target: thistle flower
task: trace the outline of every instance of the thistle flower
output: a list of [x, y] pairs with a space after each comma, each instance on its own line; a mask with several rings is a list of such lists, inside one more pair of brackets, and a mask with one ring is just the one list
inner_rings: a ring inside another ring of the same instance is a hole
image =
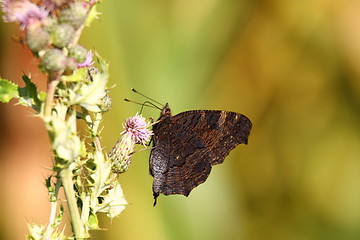
[[149, 141], [152, 134], [152, 131], [148, 129], [149, 125], [145, 118], [138, 114], [133, 117], [128, 118], [123, 126], [125, 129], [121, 134], [120, 138], [113, 148], [109, 154], [109, 158], [113, 160], [113, 171], [117, 173], [122, 173], [128, 170], [133, 152], [134, 152], [135, 144], [141, 144], [145, 145]]
[[144, 145], [149, 141], [152, 134], [152, 131], [148, 129], [148, 128], [150, 124], [146, 120], [146, 119], [137, 113], [135, 116], [128, 118], [123, 126], [125, 130], [120, 134], [125, 134], [130, 136], [135, 142], [136, 144], [140, 144]]
[[27, 0], [0, 0], [0, 2], [2, 6], [4, 14], [3, 18], [5, 22], [15, 22], [20, 23], [20, 27], [22, 31], [32, 20], [36, 19], [43, 20], [48, 16], [49, 12], [45, 9]]
[[91, 50], [90, 49], [87, 53], [86, 60], [83, 62], [78, 64], [78, 68], [88, 67], [93, 65], [94, 64], [93, 60], [92, 62], [93, 54]]

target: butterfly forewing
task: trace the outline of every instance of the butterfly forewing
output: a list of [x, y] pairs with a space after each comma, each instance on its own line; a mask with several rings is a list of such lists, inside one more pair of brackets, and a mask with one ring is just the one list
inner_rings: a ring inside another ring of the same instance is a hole
[[224, 159], [235, 146], [242, 143], [247, 144], [248, 138], [252, 125], [249, 119], [245, 116], [239, 113], [222, 111], [208, 110], [195, 110], [180, 113], [172, 117], [172, 121], [181, 124], [190, 131], [194, 132], [198, 137], [202, 139], [204, 144], [212, 152], [214, 157], [211, 161], [211, 165], [222, 163]]

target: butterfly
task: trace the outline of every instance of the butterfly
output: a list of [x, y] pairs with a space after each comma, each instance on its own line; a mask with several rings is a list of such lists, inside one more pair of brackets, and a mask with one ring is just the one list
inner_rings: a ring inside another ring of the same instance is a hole
[[176, 115], [172, 116], [168, 103], [163, 108], [159, 118], [153, 126], [153, 135], [152, 139], [153, 145], [150, 155], [149, 165], [150, 173], [153, 177], [153, 185], [154, 207], [160, 194], [168, 195], [179, 194], [188, 196], [193, 189], [200, 184], [206, 181], [213, 165], [222, 163], [231, 150], [235, 148], [238, 144], [247, 144], [252, 125], [251, 121], [245, 116], [236, 112], [209, 110], [195, 110], [182, 112]]

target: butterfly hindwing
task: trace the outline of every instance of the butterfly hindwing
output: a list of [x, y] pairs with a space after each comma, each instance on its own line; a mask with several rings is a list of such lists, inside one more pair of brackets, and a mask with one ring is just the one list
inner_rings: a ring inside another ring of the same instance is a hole
[[210, 162], [213, 154], [207, 149], [202, 140], [194, 132], [190, 131], [182, 125], [168, 119], [160, 122], [154, 127], [153, 150], [151, 151], [150, 162], [150, 171], [154, 178], [153, 189], [155, 199], [161, 192], [166, 195], [177, 194], [181, 194], [187, 196], [193, 188], [206, 180], [210, 172], [211, 168]]

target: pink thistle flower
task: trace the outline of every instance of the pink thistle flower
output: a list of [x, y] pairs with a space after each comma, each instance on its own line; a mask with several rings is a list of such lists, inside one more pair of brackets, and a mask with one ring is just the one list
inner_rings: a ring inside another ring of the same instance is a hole
[[92, 51], [90, 49], [87, 54], [86, 60], [82, 63], [80, 63], [78, 64], [78, 68], [89, 67], [93, 65], [94, 63], [94, 61], [92, 61], [93, 55]]
[[112, 163], [112, 168], [115, 173], [123, 173], [127, 171], [130, 165], [131, 161], [132, 154], [134, 153], [135, 144], [141, 144], [145, 145], [147, 141], [149, 141], [152, 134], [152, 130], [148, 129], [150, 125], [145, 118], [138, 114], [127, 119], [123, 125], [125, 130], [121, 133], [121, 137], [120, 138], [110, 152], [108, 156]]
[[49, 12], [43, 8], [27, 0], [0, 0], [2, 4], [2, 6], [4, 14], [3, 18], [5, 22], [15, 22], [20, 23], [20, 27], [22, 31], [28, 24], [37, 19], [42, 21], [43, 20], [48, 16]]
[[144, 145], [149, 141], [152, 134], [152, 132], [149, 128], [150, 124], [147, 122], [145, 118], [138, 114], [135, 115], [135, 116], [128, 118], [123, 126], [125, 130], [120, 134], [126, 134], [130, 135], [133, 140], [134, 140], [136, 144], [140, 144]]

